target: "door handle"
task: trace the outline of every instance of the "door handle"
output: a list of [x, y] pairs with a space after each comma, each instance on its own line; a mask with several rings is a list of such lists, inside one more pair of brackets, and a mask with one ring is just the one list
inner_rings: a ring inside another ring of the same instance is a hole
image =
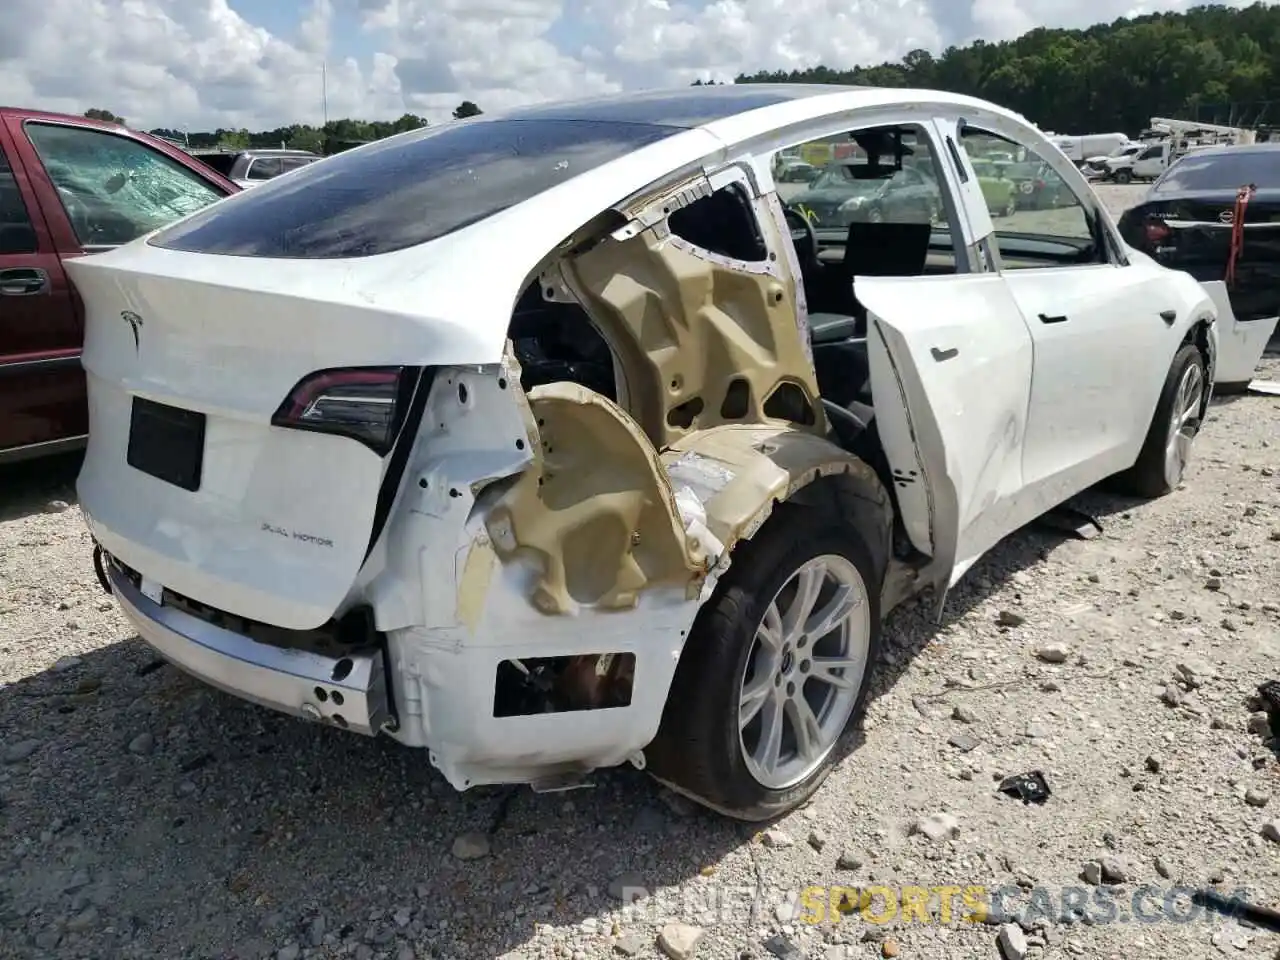
[[1177, 318], [1177, 311], [1172, 309], [1160, 311], [1160, 318], [1167, 324], [1173, 324]]
[[958, 348], [952, 348], [941, 350], [936, 347], [931, 347], [931, 353], [935, 361], [942, 362], [953, 358], [958, 355]]
[[12, 268], [0, 271], [0, 296], [29, 296], [48, 292], [49, 282], [48, 274], [43, 269], [35, 268]]
[[1038, 316], [1040, 321], [1046, 324], [1052, 324], [1065, 322], [1069, 319], [1066, 315], [1061, 315], [1051, 316], [1041, 312]]

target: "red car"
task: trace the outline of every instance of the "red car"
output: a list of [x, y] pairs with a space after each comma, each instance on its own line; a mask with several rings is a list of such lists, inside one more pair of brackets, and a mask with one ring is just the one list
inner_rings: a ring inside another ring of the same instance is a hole
[[0, 464], [82, 447], [88, 430], [85, 378], [79, 362], [84, 331], [82, 306], [63, 269], [63, 261], [127, 242], [241, 189], [170, 143], [119, 125], [79, 117], [0, 107]]

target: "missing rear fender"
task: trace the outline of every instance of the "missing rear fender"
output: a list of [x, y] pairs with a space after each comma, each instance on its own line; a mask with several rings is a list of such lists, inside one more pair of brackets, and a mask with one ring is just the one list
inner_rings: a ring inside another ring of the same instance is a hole
[[619, 652], [505, 660], [498, 665], [494, 689], [493, 716], [499, 718], [551, 713], [562, 713], [627, 707], [631, 705], [636, 661], [635, 653]]
[[[730, 555], [736, 546], [755, 537], [779, 504], [827, 511], [859, 532], [879, 569], [886, 567], [891, 552], [894, 511], [888, 493], [872, 466], [825, 439], [792, 427], [725, 428], [692, 437], [662, 455], [673, 484], [687, 489], [699, 499], [706, 516], [706, 526]], [[716, 572], [728, 566], [723, 559]]]
[[642, 590], [665, 586], [681, 590], [689, 600], [697, 596], [711, 563], [700, 540], [688, 532], [656, 451], [633, 420], [608, 399], [575, 383], [556, 383], [536, 387], [528, 397], [539, 437], [532, 464], [504, 491], [486, 514], [485, 527], [499, 559], [505, 564], [526, 562], [535, 572], [530, 601], [546, 614], [570, 614], [583, 605], [615, 610], [635, 608]]

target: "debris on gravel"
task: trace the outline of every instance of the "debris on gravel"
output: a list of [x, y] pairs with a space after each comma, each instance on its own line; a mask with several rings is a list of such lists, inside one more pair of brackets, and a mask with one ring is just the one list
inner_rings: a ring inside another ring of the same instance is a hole
[[664, 926], [659, 935], [658, 944], [663, 953], [672, 960], [691, 960], [705, 933], [700, 927], [683, 923], [671, 923]]
[[912, 832], [926, 837], [933, 842], [940, 842], [958, 837], [960, 830], [958, 822], [954, 816], [946, 813], [937, 813], [920, 818], [915, 822]]
[[783, 830], [776, 828], [772, 828], [763, 832], [762, 837], [762, 843], [767, 847], [778, 849], [782, 849], [790, 847], [794, 844], [793, 838]]
[[1036, 651], [1036, 655], [1039, 659], [1048, 663], [1057, 664], [1065, 663], [1070, 658], [1071, 650], [1066, 644], [1054, 642], [1040, 646]]
[[453, 855], [461, 860], [473, 860], [487, 857], [490, 852], [490, 844], [489, 839], [484, 833], [468, 832], [457, 837], [454, 841], [452, 847]]
[[1004, 924], [1000, 929], [997, 939], [997, 943], [1001, 956], [1008, 960], [1024, 960], [1028, 951], [1028, 943], [1026, 935], [1018, 924]]

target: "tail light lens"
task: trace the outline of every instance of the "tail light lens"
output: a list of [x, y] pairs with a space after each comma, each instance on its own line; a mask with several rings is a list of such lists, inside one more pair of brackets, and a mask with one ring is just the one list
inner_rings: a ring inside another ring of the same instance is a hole
[[390, 452], [403, 422], [412, 392], [416, 369], [401, 367], [371, 367], [334, 369], [315, 372], [302, 379], [292, 390], [270, 420], [274, 426], [312, 431], [348, 437], [362, 443], [383, 457]]
[[1152, 218], [1147, 220], [1144, 225], [1144, 230], [1146, 241], [1153, 246], [1162, 244], [1170, 238], [1172, 231], [1164, 221], [1156, 218]]
[[1036, 190], [1044, 190], [1047, 185], [1045, 180], [1041, 179], [1036, 179], [1034, 185]]

